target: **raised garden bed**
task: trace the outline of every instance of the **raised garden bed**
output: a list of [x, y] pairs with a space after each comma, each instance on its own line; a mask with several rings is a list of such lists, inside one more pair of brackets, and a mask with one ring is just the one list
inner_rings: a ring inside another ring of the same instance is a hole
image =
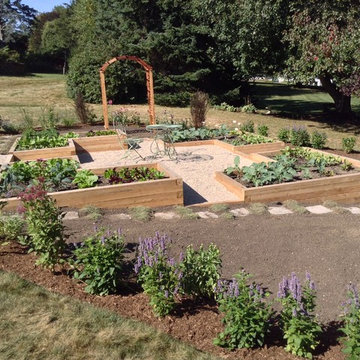
[[[123, 150], [127, 148], [126, 141], [122, 145], [118, 135], [101, 135], [101, 136], [69, 138], [66, 146], [58, 147], [37, 149], [21, 150], [16, 150], [20, 138], [16, 139], [16, 140], [8, 153], [13, 155], [11, 161], [22, 160], [29, 160], [59, 158], [66, 158], [74, 156], [79, 153], [89, 152], [112, 151]], [[122, 137], [125, 139], [127, 135], [120, 135], [120, 139]]]
[[291, 160], [284, 158], [287, 150], [283, 151], [283, 156], [279, 158], [268, 152], [267, 156], [257, 154], [259, 158], [254, 160], [254, 164], [241, 170], [237, 167], [227, 170], [228, 173], [216, 172], [216, 179], [239, 197], [240, 201], [249, 202], [267, 202], [282, 201], [291, 199], [309, 202], [320, 202], [326, 200], [332, 200], [350, 203], [360, 201], [360, 163], [344, 157], [335, 157], [328, 154], [310, 149], [302, 149], [302, 154], [309, 154], [304, 157], [296, 155], [294, 150], [288, 150], [292, 153]]
[[[62, 165], [51, 163], [50, 167], [38, 175], [36, 171], [35, 177], [42, 176], [50, 192], [50, 196], [57, 200], [58, 206], [65, 206], [79, 208], [90, 205], [102, 208], [116, 208], [138, 206], [152, 206], [183, 205], [183, 190], [182, 179], [161, 164], [145, 164], [138, 166], [119, 167], [112, 169], [101, 168], [86, 170], [76, 170], [75, 161], [68, 160]], [[11, 187], [12, 174], [6, 177], [6, 181], [9, 187], [4, 186], [4, 177], [1, 181], [3, 186], [1, 202], [6, 202], [5, 210], [15, 209], [21, 203], [17, 197], [5, 197], [13, 194], [17, 195], [29, 182], [32, 175], [29, 175], [29, 167], [24, 164], [25, 170], [19, 169], [17, 177], [21, 179], [21, 172], [23, 172], [23, 182], [19, 181], [17, 185]], [[95, 178], [90, 181], [93, 187], [76, 189], [80, 183], [73, 180], [79, 172], [84, 172]], [[133, 182], [128, 178], [120, 179], [119, 173], [124, 170], [129, 173], [136, 172], [135, 177], [139, 181]], [[30, 168], [35, 168], [36, 164], [31, 164]], [[24, 165], [15, 163], [18, 168]], [[44, 162], [39, 163], [39, 169]], [[156, 176], [150, 177], [154, 172]], [[163, 173], [158, 177], [158, 172]], [[136, 167], [140, 171], [134, 171]], [[157, 180], [146, 180], [153, 178]], [[147, 175], [143, 176], [146, 171]]]

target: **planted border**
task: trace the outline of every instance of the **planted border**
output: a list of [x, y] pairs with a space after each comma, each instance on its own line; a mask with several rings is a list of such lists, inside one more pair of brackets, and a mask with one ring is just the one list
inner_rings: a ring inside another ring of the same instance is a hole
[[[228, 176], [222, 172], [216, 172], [215, 175], [216, 180], [223, 184], [229, 190], [238, 196], [239, 200], [247, 203], [256, 202], [262, 202], [266, 203], [270, 202], [290, 200], [297, 200], [312, 203], [316, 203], [328, 200], [340, 201], [346, 203], [354, 203], [360, 201], [360, 173], [341, 175], [316, 179], [304, 180], [258, 187], [248, 188]], [[274, 161], [264, 155], [270, 155], [271, 151], [264, 154], [250, 154], [245, 158], [249, 158], [255, 162], [268, 161]], [[355, 168], [360, 169], [360, 161], [341, 156], [337, 157], [352, 162]], [[328, 154], [327, 152], [310, 149], [310, 151]], [[254, 155], [258, 156], [257, 160]]]
[[[165, 173], [167, 179], [152, 180], [144, 182], [136, 182], [125, 184], [110, 185], [91, 188], [71, 190], [49, 193], [50, 196], [57, 201], [57, 206], [65, 206], [77, 208], [81, 208], [85, 206], [92, 205], [101, 208], [119, 208], [141, 206], [157, 207], [171, 205], [183, 205], [183, 181], [179, 176], [162, 164], [156, 163], [140, 165], [150, 168], [154, 168]], [[0, 200], [0, 203], [7, 202], [5, 210], [15, 210], [21, 201], [17, 198], [8, 198]], [[95, 169], [88, 169], [97, 175], [103, 175], [107, 168], [97, 168]], [[116, 169], [127, 167], [133, 168], [139, 165], [130, 166], [118, 167]]]

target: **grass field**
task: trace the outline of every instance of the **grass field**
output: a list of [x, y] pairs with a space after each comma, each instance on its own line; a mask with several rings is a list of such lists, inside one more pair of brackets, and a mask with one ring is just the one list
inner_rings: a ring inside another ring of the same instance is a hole
[[[296, 119], [258, 114], [234, 113], [211, 109], [207, 116], [207, 125], [212, 126], [223, 124], [235, 127], [240, 123], [251, 120], [257, 125], [267, 125], [270, 129], [270, 136], [275, 137], [281, 127], [305, 125], [311, 132], [316, 129], [326, 132], [328, 136], [328, 146], [332, 148], [341, 148], [341, 139], [346, 136], [360, 136], [360, 130], [357, 124], [346, 123], [341, 121], [335, 122], [325, 116], [320, 115], [323, 109], [331, 106], [331, 101], [328, 95], [317, 90], [307, 89], [298, 89], [286, 85], [258, 83], [253, 90], [253, 95], [257, 106], [264, 109], [267, 107], [276, 112], [285, 112], [290, 111], [297, 114]], [[62, 120], [71, 118], [75, 119], [73, 103], [66, 95], [65, 76], [57, 74], [35, 74], [34, 76], [20, 77], [0, 77], [0, 116], [9, 119], [13, 122], [20, 123], [24, 117], [24, 112], [36, 119], [48, 111], [52, 107]], [[161, 106], [156, 106], [156, 114], [158, 123], [171, 114], [176, 120], [189, 119], [190, 115], [189, 108], [169, 108]], [[139, 112], [143, 120], [147, 121], [147, 105], [128, 105], [129, 110]], [[99, 118], [102, 114], [101, 104], [90, 105]], [[302, 114], [309, 113], [316, 116], [316, 120], [302, 119]], [[354, 109], [360, 112], [360, 100], [356, 98], [353, 102]], [[110, 113], [118, 109], [121, 105], [113, 105], [108, 107]], [[356, 149], [360, 149], [360, 138], [357, 145]]]
[[33, 359], [44, 360], [119, 359], [138, 360], [142, 359], [195, 360], [215, 360], [215, 357], [203, 353], [172, 339], [168, 336], [154, 329], [135, 321], [124, 319], [113, 313], [93, 307], [70, 298], [53, 294], [14, 275], [0, 272], [0, 311], [1, 315], [0, 330], [0, 360], [6, 360]]

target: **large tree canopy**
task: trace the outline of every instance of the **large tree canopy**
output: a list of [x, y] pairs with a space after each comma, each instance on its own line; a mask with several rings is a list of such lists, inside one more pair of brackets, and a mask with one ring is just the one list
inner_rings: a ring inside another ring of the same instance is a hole
[[290, 53], [287, 63], [288, 75], [303, 83], [311, 83], [316, 77], [320, 79], [323, 86], [333, 99], [338, 113], [350, 113], [351, 109], [350, 102], [350, 95], [359, 93], [360, 85], [360, 0], [326, 0], [321, 2], [314, 0], [298, 0], [291, 3], [290, 7], [289, 28], [285, 36], [285, 44], [288, 44]]

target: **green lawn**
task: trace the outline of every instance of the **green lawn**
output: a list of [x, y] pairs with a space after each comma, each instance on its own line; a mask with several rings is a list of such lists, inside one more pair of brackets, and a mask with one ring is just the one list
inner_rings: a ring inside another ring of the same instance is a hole
[[141, 323], [125, 319], [113, 313], [89, 305], [70, 298], [51, 293], [40, 287], [27, 282], [12, 274], [0, 272], [0, 359], [7, 360], [18, 360], [22, 359], [31, 360], [85, 360], [126, 359], [130, 360], [151, 359], [185, 360], [189, 359], [198, 360], [215, 360], [215, 357], [200, 352], [191, 347], [181, 343], [160, 332]]
[[[349, 136], [355, 136], [359, 139], [356, 149], [360, 150], [360, 132], [357, 124], [352, 124], [341, 121], [335, 122], [326, 115], [321, 115], [324, 108], [331, 107], [331, 101], [328, 95], [316, 89], [296, 88], [287, 85], [270, 83], [257, 83], [251, 86], [256, 105], [260, 109], [270, 108], [273, 112], [295, 112], [296, 116], [283, 117], [268, 116], [264, 115], [264, 111], [258, 114], [234, 113], [211, 109], [207, 115], [207, 126], [211, 127], [222, 124], [234, 127], [249, 120], [253, 121], [257, 125], [267, 125], [270, 130], [270, 136], [276, 137], [280, 128], [285, 127], [302, 125], [307, 127], [309, 131], [318, 130], [325, 132], [328, 136], [328, 146], [332, 148], [341, 148], [341, 138]], [[35, 122], [52, 107], [62, 121], [71, 118], [76, 122], [72, 100], [67, 97], [66, 91], [65, 76], [58, 74], [35, 74], [34, 76], [18, 77], [0, 77], [0, 116], [10, 120], [15, 123], [21, 123], [26, 113], [34, 118]], [[169, 117], [169, 113], [173, 115], [175, 120], [180, 121], [191, 117], [189, 108], [181, 108], [156, 106], [155, 110], [158, 123]], [[139, 112], [144, 122], [148, 120], [148, 105], [124, 105], [131, 111]], [[91, 107], [97, 116], [102, 116], [102, 108], [100, 104], [92, 104]], [[360, 113], [360, 99], [353, 99], [354, 109]], [[108, 107], [110, 114], [121, 107], [121, 105], [112, 105]], [[313, 120], [301, 117], [305, 114], [310, 114], [315, 116]]]
[[[275, 112], [296, 114], [300, 116], [303, 115], [319, 115], [323, 114], [324, 110], [334, 110], [333, 102], [331, 98], [327, 93], [315, 88], [300, 88], [284, 84], [258, 82], [256, 83], [252, 83], [250, 87], [252, 96], [256, 105], [260, 109], [268, 108]], [[360, 115], [360, 99], [352, 97], [352, 109]]]

